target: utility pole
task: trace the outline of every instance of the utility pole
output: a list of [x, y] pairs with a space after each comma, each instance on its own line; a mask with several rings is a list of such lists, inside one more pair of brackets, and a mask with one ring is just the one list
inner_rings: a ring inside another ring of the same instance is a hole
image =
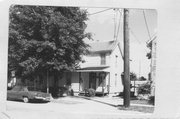
[[124, 82], [124, 101], [123, 103], [125, 107], [129, 107], [130, 105], [130, 70], [129, 66], [130, 68], [129, 63], [130, 59], [129, 58], [129, 11], [128, 9], [124, 9], [124, 28], [123, 32], [124, 36], [124, 80], [123, 78]]

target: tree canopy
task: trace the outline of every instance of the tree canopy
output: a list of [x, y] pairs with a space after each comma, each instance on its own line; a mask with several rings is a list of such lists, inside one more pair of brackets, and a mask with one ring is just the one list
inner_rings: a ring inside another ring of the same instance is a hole
[[78, 62], [81, 61], [81, 55], [86, 53], [88, 45], [82, 40], [85, 38], [91, 38], [91, 34], [85, 32], [86, 26], [87, 26], [85, 21], [88, 20], [87, 11], [79, 8], [80, 7], [63, 7], [41, 6], [27, 6], [15, 5], [10, 7], [9, 30], [8, 68], [9, 71], [15, 70], [17, 75], [22, 76], [26, 76], [38, 73], [39, 72], [47, 71], [52, 72], [68, 70], [72, 70], [78, 67]]

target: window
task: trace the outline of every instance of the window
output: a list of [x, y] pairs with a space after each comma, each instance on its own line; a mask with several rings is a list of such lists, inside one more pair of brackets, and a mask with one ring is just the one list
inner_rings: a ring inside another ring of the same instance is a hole
[[117, 74], [115, 74], [115, 87], [117, 87]]
[[106, 55], [105, 54], [101, 54], [101, 65], [106, 65]]
[[117, 67], [117, 63], [118, 57], [116, 54], [115, 59], [115, 67]]

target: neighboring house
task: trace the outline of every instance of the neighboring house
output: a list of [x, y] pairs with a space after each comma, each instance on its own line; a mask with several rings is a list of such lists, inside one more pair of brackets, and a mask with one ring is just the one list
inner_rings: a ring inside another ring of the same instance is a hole
[[155, 94], [155, 86], [156, 72], [156, 52], [157, 42], [156, 44], [157, 38], [157, 34], [156, 34], [153, 36], [152, 37], [147, 43], [151, 48], [151, 61], [150, 70], [150, 74], [151, 88], [151, 95], [154, 96]]
[[73, 72], [66, 72], [63, 78], [58, 81], [58, 85], [61, 86], [67, 85], [71, 85], [71, 87], [74, 91], [75, 92], [80, 92], [85, 90], [86, 89], [92, 88], [96, 90], [96, 93], [116, 93], [123, 92], [123, 87], [122, 83], [121, 74], [123, 71], [123, 61], [120, 50], [118, 46], [118, 42], [116, 41], [111, 41], [107, 42], [98, 42], [89, 44], [90, 46], [89, 51], [90, 51], [88, 55], [84, 56], [83, 57], [84, 62], [80, 63], [80, 68]]

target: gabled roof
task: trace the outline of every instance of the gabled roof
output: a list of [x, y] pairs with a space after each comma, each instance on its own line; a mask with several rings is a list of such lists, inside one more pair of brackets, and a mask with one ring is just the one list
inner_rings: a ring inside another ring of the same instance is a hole
[[92, 53], [106, 52], [110, 52], [114, 50], [118, 43], [117, 41], [110, 41], [106, 42], [100, 42], [92, 43], [88, 44], [90, 45], [89, 51]]

